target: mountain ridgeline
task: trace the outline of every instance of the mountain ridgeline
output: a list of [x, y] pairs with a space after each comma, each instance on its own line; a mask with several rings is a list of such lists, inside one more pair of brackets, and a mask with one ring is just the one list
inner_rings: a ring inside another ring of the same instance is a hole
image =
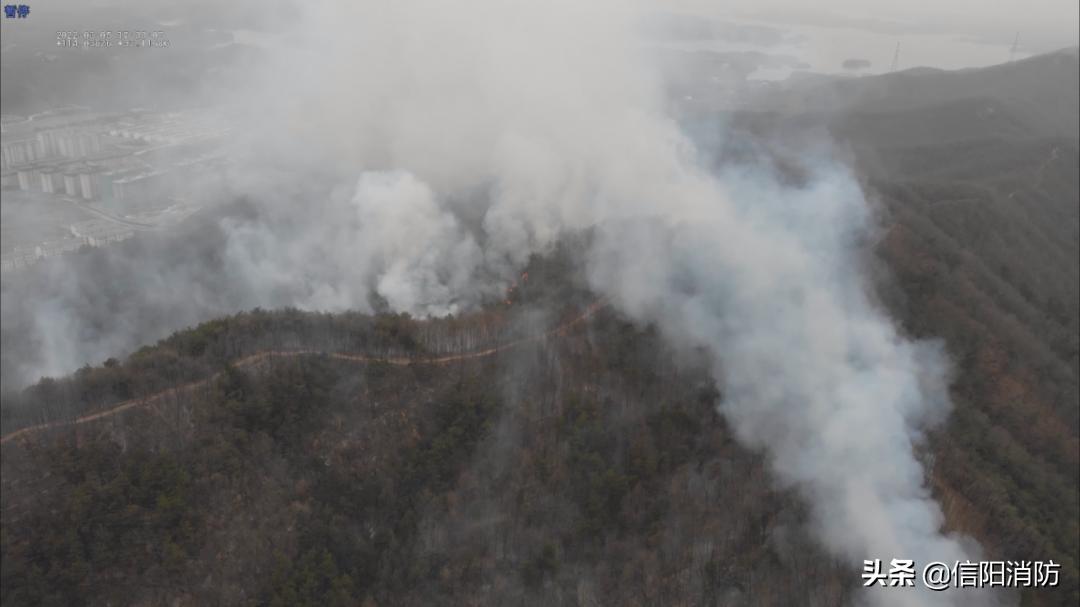
[[[712, 595], [714, 604], [767, 599], [780, 605], [812, 580], [830, 582], [810, 592], [816, 602], [835, 603], [850, 594], [850, 567], [830, 560], [802, 531], [803, 508], [793, 496], [770, 486], [762, 457], [737, 446], [715, 408], [720, 395], [693, 354], [669, 352], [653, 331], [637, 329], [586, 299], [551, 318], [538, 318], [532, 303], [534, 289], [520, 289], [513, 311], [492, 311], [466, 319], [419, 321], [400, 316], [337, 316], [284, 312], [244, 313], [183, 331], [129, 358], [30, 388], [10, 411], [52, 411], [54, 426], [32, 425], [12, 413], [4, 433], [25, 430], [4, 445], [4, 604], [135, 604], [382, 605], [651, 602], [678, 596], [691, 603]], [[461, 342], [450, 351], [477, 352], [464, 341], [504, 322], [521, 336], [493, 355], [447, 359], [424, 344]], [[339, 349], [344, 340], [368, 360], [290, 352]], [[112, 398], [138, 403], [123, 410], [96, 405]], [[269, 351], [277, 353], [250, 363], [227, 365]], [[111, 414], [87, 420], [88, 410]]]

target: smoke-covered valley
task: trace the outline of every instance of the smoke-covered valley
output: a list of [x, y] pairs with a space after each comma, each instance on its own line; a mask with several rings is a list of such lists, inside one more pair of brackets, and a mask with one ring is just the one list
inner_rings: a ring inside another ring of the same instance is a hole
[[[935, 447], [930, 440], [953, 410], [956, 356], [981, 357], [919, 323], [919, 296], [908, 288], [908, 257], [927, 256], [930, 245], [896, 244], [940, 210], [926, 199], [954, 205], [984, 197], [999, 206], [1010, 189], [1033, 206], [1043, 197], [1055, 200], [1024, 234], [997, 233], [1002, 242], [1032, 241], [1031, 233], [1050, 233], [1045, 270], [971, 289], [1008, 301], [1001, 308], [1021, 325], [1057, 332], [1076, 327], [1075, 317], [1055, 310], [1076, 303], [1076, 276], [1055, 284], [1052, 277], [1075, 270], [1076, 226], [1075, 49], [965, 74], [906, 74], [798, 83], [725, 94], [690, 89], [696, 79], [640, 43], [642, 24], [658, 7], [614, 2], [544, 4], [479, 0], [447, 11], [435, 2], [305, 5], [282, 33], [215, 95], [235, 128], [223, 181], [194, 193], [203, 210], [170, 233], [146, 232], [120, 244], [57, 258], [3, 276], [3, 386], [6, 401], [42, 376], [59, 376], [129, 354], [180, 329], [243, 310], [293, 308], [318, 312], [405, 313], [420, 319], [474, 314], [500, 305], [528, 268], [572, 247], [570, 280], [638, 331], [655, 331], [664, 350], [715, 385], [715, 408], [743, 449], [761, 455], [769, 486], [794, 494], [807, 509], [800, 528], [839, 566], [857, 570], [864, 559], [956, 562], [986, 556], [977, 528], [947, 523], [933, 469]], [[856, 603], [879, 605], [978, 605], [1015, 602], [1015, 595], [873, 588], [846, 597]], [[988, 163], [1017, 154], [1016, 173], [1002, 177], [981, 165], [919, 165], [919, 146], [936, 149], [981, 140]], [[1023, 346], [1062, 394], [1076, 391], [1075, 340]], [[970, 242], [949, 250], [949, 269], [1013, 263], [987, 253], [973, 262]], [[942, 250], [961, 240], [948, 217], [918, 235]], [[1076, 415], [1056, 395], [1047, 399], [1066, 436], [1076, 437]], [[1018, 97], [1014, 82], [1032, 74], [1072, 74], [1073, 81], [1040, 81]], [[503, 377], [497, 383], [511, 404], [526, 390]], [[495, 452], [526, 440], [509, 431], [487, 448]], [[1075, 442], [1062, 448], [1064, 474], [1075, 464]], [[922, 114], [937, 127], [908, 129]], [[932, 195], [962, 181], [969, 191]], [[897, 91], [926, 90], [907, 103]], [[933, 304], [944, 308], [957, 302], [941, 295]], [[1000, 554], [1002, 540], [992, 536], [991, 553]], [[1023, 287], [1047, 294], [1017, 297]]]

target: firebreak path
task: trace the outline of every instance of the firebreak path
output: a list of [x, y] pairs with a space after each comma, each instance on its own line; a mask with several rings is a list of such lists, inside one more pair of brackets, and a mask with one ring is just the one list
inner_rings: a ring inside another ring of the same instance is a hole
[[[526, 344], [565, 334], [569, 328], [588, 319], [606, 305], [602, 300], [593, 303], [576, 317], [550, 330], [490, 348], [451, 355], [435, 357], [383, 357], [358, 354], [324, 352], [316, 350], [269, 350], [255, 353], [232, 362], [231, 366], [235, 368], [248, 367], [274, 357], [292, 357], [319, 355], [334, 359], [366, 364], [379, 363], [404, 366], [417, 364], [442, 365], [487, 357]], [[218, 379], [223, 373], [218, 372], [203, 379], [172, 387], [153, 394], [121, 402], [106, 409], [68, 420], [41, 423], [23, 428], [0, 437], [0, 444], [5, 444], [18, 438], [51, 428], [82, 424], [119, 414], [130, 409], [151, 405], [168, 397], [203, 387]]]

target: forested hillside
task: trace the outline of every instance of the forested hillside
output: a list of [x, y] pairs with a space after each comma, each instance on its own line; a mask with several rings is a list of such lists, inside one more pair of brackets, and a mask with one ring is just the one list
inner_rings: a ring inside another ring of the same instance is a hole
[[[2, 483], [2, 601], [4, 605], [746, 605], [837, 605], [854, 598], [861, 563], [837, 562], [807, 536], [805, 507], [795, 494], [777, 488], [763, 455], [739, 446], [715, 407], [723, 397], [697, 352], [671, 351], [650, 327], [635, 327], [579, 286], [580, 256], [564, 250], [537, 260], [506, 299], [467, 315], [442, 319], [254, 310], [201, 324], [134, 353], [4, 396]], [[1080, 346], [1080, 145], [1061, 102], [1076, 104], [1076, 53], [1068, 51], [1025, 62], [954, 74], [914, 71], [810, 90], [804, 100], [842, 100], [835, 111], [788, 112], [784, 103], [722, 118], [731, 132], [717, 151], [718, 164], [767, 152], [796, 184], [810, 154], [798, 144], [828, 134], [860, 180], [877, 219], [863, 266], [880, 302], [907, 336], [944, 340], [952, 365], [952, 413], [919, 454], [949, 529], [972, 535], [993, 559], [1061, 562], [1061, 588], [1023, 592], [1021, 605], [1074, 605], [1080, 602]]]
[[1074, 603], [1079, 600], [1077, 575], [1080, 546], [1080, 408], [1078, 398], [1080, 279], [1080, 164], [1076, 123], [1078, 66], [1075, 48], [1016, 63], [954, 73], [915, 70], [880, 77], [793, 87], [786, 103], [815, 111], [786, 113], [778, 109], [742, 113], [732, 118], [735, 134], [719, 161], [746, 156], [746, 140], [780, 158], [778, 166], [798, 178], [803, 151], [794, 141], [816, 141], [826, 132], [834, 142], [835, 154], [854, 166], [876, 211], [877, 225], [869, 274], [875, 278], [882, 302], [910, 336], [945, 340], [954, 368], [952, 416], [933, 439], [932, 480], [951, 526], [976, 536], [996, 559], [1053, 559], [1064, 564], [1067, 591], [1052, 599], [1025, 595], [1023, 604]]
[[[247, 604], [258, 605], [597, 604], [829, 605], [851, 598], [858, 569], [826, 556], [804, 532], [805, 512], [796, 496], [776, 489], [760, 456], [737, 445], [714, 407], [721, 397], [693, 353], [667, 351], [653, 331], [636, 329], [575, 291], [564, 291], [565, 312], [537, 319], [533, 305], [544, 293], [535, 277], [511, 306], [460, 319], [422, 322], [400, 316], [327, 315], [256, 311], [200, 325], [119, 361], [35, 386], [5, 408], [5, 434], [31, 423], [25, 411], [49, 411], [55, 421], [110, 409], [108, 403], [164, 392], [163, 397], [97, 419], [31, 431], [3, 445], [3, 599], [5, 604]], [[1053, 532], [1076, 511], [1060, 428], [1018, 423], [1006, 407], [1028, 404], [979, 399], [976, 389], [993, 396], [997, 384], [982, 385], [962, 354], [957, 414], [935, 442], [934, 484], [953, 527], [974, 534], [994, 553], [1014, 558], [1054, 558], [1069, 566], [1070, 535]], [[482, 351], [499, 342], [514, 345], [489, 356], [430, 364], [436, 351]], [[1066, 592], [1026, 595], [1030, 604], [1068, 604]], [[386, 362], [350, 360], [310, 352], [363, 352]], [[898, 306], [917, 313], [925, 296], [913, 291]], [[948, 318], [941, 317], [940, 334], [961, 345]], [[242, 365], [256, 352], [278, 353]], [[913, 281], [901, 270], [895, 286]], [[929, 334], [934, 327], [918, 325], [909, 330]]]
[[[956, 369], [953, 391], [955, 409], [946, 429], [936, 437], [933, 476], [952, 524], [978, 537], [998, 558], [1051, 558], [1062, 563], [1074, 601], [1076, 596], [1080, 527], [1080, 449], [1078, 445], [1078, 260], [1077, 149], [1076, 140], [1009, 145], [991, 142], [968, 146], [964, 154], [948, 149], [922, 153], [922, 161], [933, 168], [875, 184], [892, 218], [879, 248], [899, 286], [890, 292], [893, 310], [913, 335], [945, 338]], [[993, 159], [1019, 150], [1027, 160], [978, 173], [972, 171], [971, 154]], [[896, 155], [914, 158], [913, 150]]]
[[[803, 604], [834, 604], [850, 592], [853, 569], [822, 554], [801, 531], [802, 509], [794, 496], [774, 490], [760, 457], [737, 446], [714, 409], [719, 395], [692, 357], [667, 352], [653, 332], [636, 330], [602, 308], [587, 320], [493, 356], [436, 364], [361, 363], [314, 355], [272, 357], [242, 370], [227, 367], [206, 386], [172, 392], [168, 398], [88, 422], [37, 431], [7, 442], [3, 460], [3, 596], [5, 604], [242, 604], [265, 605], [598, 604], [791, 604], [791, 596], [803, 596]], [[214, 370], [214, 353], [288, 334], [319, 335], [319, 325], [371, 345], [367, 351], [419, 357], [441, 322], [422, 323], [401, 317], [346, 318], [290, 313], [253, 313], [216, 321], [176, 335], [122, 363], [85, 370], [70, 380], [50, 385], [68, 396], [101, 392], [142, 394], [159, 388], [151, 368], [180, 382]], [[39, 404], [44, 386], [40, 384], [25, 396]], [[544, 326], [531, 318], [523, 333]]]
[[[1016, 63], [956, 73], [915, 71], [818, 87], [806, 96], [836, 101], [833, 110], [783, 116], [754, 113], [740, 117], [741, 127], [760, 136], [803, 130], [830, 132], [842, 154], [855, 166], [878, 213], [879, 230], [874, 248], [879, 265], [873, 269], [883, 303], [911, 336], [945, 339], [954, 367], [954, 413], [933, 441], [932, 477], [951, 526], [976, 536], [995, 558], [1055, 559], [1068, 573], [1061, 604], [1077, 603], [1077, 569], [1080, 556], [1080, 410], [1078, 398], [1080, 279], [1080, 160], [1077, 135], [1077, 49], [1070, 49]], [[1024, 604], [1042, 604], [1037, 596], [1025, 596]]]

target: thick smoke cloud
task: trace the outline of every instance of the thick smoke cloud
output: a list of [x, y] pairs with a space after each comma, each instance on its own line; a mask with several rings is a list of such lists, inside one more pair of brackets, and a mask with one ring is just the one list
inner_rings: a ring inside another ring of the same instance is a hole
[[[600, 229], [591, 266], [592, 283], [634, 318], [655, 323], [676, 342], [705, 348], [714, 355], [713, 370], [724, 395], [721, 410], [745, 445], [765, 450], [780, 481], [801, 491], [810, 504], [814, 530], [828, 549], [856, 563], [870, 555], [885, 559], [901, 554], [918, 562], [963, 560], [967, 556], [959, 541], [941, 535], [942, 515], [924, 485], [924, 470], [911, 451], [919, 442], [919, 426], [943, 413], [947, 398], [942, 354], [935, 344], [907, 342], [870, 304], [853, 263], [856, 237], [865, 226], [866, 206], [849, 176], [831, 171], [810, 186], [792, 191], [754, 182], [712, 192], [713, 210], [702, 217], [608, 223]], [[903, 605], [955, 604], [957, 597], [883, 593], [871, 596], [872, 604]]]
[[[528, 253], [542, 251], [564, 232], [594, 227], [597, 235], [587, 261], [591, 285], [631, 318], [656, 323], [673, 343], [702, 347], [714, 356], [715, 374], [724, 394], [722, 409], [745, 444], [767, 450], [779, 480], [797, 488], [809, 501], [816, 531], [829, 550], [856, 563], [867, 557], [954, 561], [967, 555], [957, 540], [941, 535], [942, 515], [926, 489], [923, 470], [914, 454], [923, 424], [938, 418], [948, 403], [942, 354], [934, 345], [908, 342], [870, 301], [855, 256], [871, 216], [856, 181], [840, 167], [820, 162], [806, 184], [786, 188], [765, 171], [711, 176], [667, 113], [657, 85], [632, 38], [635, 14], [621, 5], [537, 9], [526, 3], [480, 2], [473, 9], [446, 16], [434, 5], [422, 3], [368, 6], [311, 18], [319, 31], [340, 19], [356, 26], [352, 37], [332, 37], [317, 52], [353, 60], [322, 62], [303, 83], [319, 95], [319, 120], [294, 122], [301, 141], [337, 141], [328, 152], [362, 166], [411, 171], [362, 178], [356, 197], [366, 200], [373, 181], [381, 185], [377, 203], [395, 210], [366, 216], [387, 229], [363, 227], [364, 236], [396, 238], [404, 215], [415, 209], [439, 227], [405, 251], [400, 264], [369, 269], [380, 289], [388, 282], [426, 285], [383, 293], [399, 310], [433, 310], [430, 296], [443, 296], [445, 305], [478, 282], [467, 278], [494, 263], [520, 264]], [[956, 596], [880, 592], [866, 597], [876, 604], [953, 604]], [[446, 212], [479, 219], [476, 242]], [[435, 259], [465, 257], [456, 273], [432, 271]], [[400, 193], [382, 186], [403, 179], [409, 184]], [[376, 243], [374, 251], [396, 250]]]
[[[161, 327], [240, 307], [293, 305], [313, 309], [378, 308], [437, 315], [468, 308], [501, 289], [532, 254], [547, 252], [562, 235], [591, 229], [595, 235], [585, 262], [592, 287], [630, 319], [656, 324], [673, 344], [707, 351], [724, 398], [721, 408], [743, 443], [767, 451], [778, 479], [808, 499], [815, 531], [825, 546], [857, 568], [864, 558], [954, 561], [967, 555], [957, 540], [941, 534], [942, 513], [930, 497], [916, 451], [923, 426], [940, 419], [947, 407], [944, 359], [936, 347], [906, 340], [872, 302], [860, 274], [857, 252], [872, 219], [854, 178], [828, 158], [807, 163], [811, 176], [796, 186], [785, 185], [766, 169], [711, 173], [670, 116], [655, 67], [635, 36], [643, 10], [623, 2], [528, 2], [480, 0], [464, 5], [422, 1], [311, 3], [294, 33], [270, 50], [264, 69], [251, 73], [224, 100], [246, 108], [230, 188], [252, 201], [250, 209], [209, 221], [206, 253], [110, 261], [145, 282], [138, 291], [160, 289], [178, 315], [161, 321]], [[46, 349], [62, 349], [63, 334], [79, 333], [71, 301], [90, 287], [79, 282], [49, 306]], [[955, 604], [957, 596], [887, 590], [866, 595], [867, 601], [880, 605]]]
[[[392, 309], [427, 315], [445, 315], [459, 311], [461, 302], [477, 303], [479, 294], [468, 289], [482, 261], [480, 248], [452, 213], [440, 207], [432, 190], [407, 172], [365, 172], [359, 177], [355, 193], [346, 204], [338, 204], [328, 216], [317, 214], [308, 220], [293, 214], [289, 222], [269, 225], [264, 214], [251, 219], [228, 217], [221, 222], [228, 236], [224, 254], [226, 272], [248, 282], [247, 291], [276, 290], [287, 293], [298, 280], [309, 283], [303, 293], [292, 293], [291, 303], [307, 309], [332, 310], [357, 309], [373, 311], [372, 298], [379, 298]], [[320, 227], [325, 220], [331, 223], [325, 230]]]

